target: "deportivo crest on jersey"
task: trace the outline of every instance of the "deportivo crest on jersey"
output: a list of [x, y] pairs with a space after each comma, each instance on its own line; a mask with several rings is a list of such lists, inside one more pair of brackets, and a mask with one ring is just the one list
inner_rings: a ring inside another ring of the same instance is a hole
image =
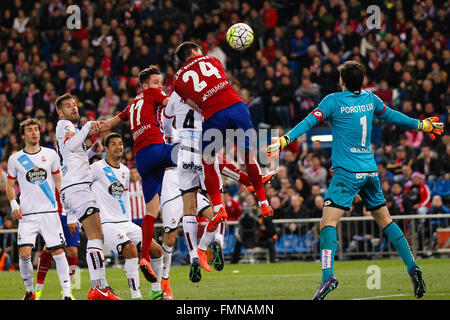
[[40, 168], [36, 166], [34, 166], [31, 170], [27, 171], [26, 176], [26, 180], [31, 183], [36, 184], [41, 184], [45, 182], [47, 178], [47, 173], [45, 169]]
[[124, 190], [125, 189], [121, 182], [117, 180], [117, 181], [114, 182], [109, 186], [108, 191], [112, 196], [120, 198], [121, 197], [122, 197]]

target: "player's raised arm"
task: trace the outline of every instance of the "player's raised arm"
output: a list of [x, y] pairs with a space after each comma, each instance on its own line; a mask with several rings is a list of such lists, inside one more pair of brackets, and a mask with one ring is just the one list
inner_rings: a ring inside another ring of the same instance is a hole
[[441, 135], [443, 132], [444, 124], [436, 117], [432, 117], [422, 120], [411, 118], [400, 112], [392, 109], [384, 104], [382, 100], [374, 94], [375, 104], [375, 114], [380, 118], [386, 122], [411, 129], [421, 131], [427, 134], [433, 141], [437, 137], [434, 135]]
[[285, 148], [293, 141], [316, 126], [318, 124], [323, 122], [331, 113], [331, 109], [333, 101], [332, 95], [329, 95], [323, 99], [317, 108], [310, 112], [308, 116], [299, 123], [291, 130], [281, 137], [273, 138], [273, 143], [267, 147], [267, 157], [272, 158], [277, 157], [281, 151]]

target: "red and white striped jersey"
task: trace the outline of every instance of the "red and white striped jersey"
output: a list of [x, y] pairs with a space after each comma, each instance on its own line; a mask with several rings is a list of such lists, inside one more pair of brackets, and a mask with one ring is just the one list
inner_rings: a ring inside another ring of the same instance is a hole
[[131, 206], [131, 212], [132, 220], [141, 219], [143, 219], [145, 214], [145, 202], [143, 193], [142, 184], [141, 180], [136, 180], [138, 181], [132, 182], [130, 181], [129, 189], [129, 193]]

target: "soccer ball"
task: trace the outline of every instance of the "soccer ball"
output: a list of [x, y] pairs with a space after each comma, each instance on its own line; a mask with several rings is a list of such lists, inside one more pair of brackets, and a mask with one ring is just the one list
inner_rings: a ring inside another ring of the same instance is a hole
[[227, 32], [226, 37], [228, 43], [233, 49], [240, 50], [244, 50], [251, 46], [254, 39], [254, 33], [251, 27], [244, 23], [236, 23], [229, 28]]

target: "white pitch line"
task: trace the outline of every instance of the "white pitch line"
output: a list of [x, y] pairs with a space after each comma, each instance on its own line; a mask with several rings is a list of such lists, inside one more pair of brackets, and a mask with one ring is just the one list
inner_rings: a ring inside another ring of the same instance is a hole
[[[385, 298], [396, 297], [407, 296], [411, 296], [408, 294], [394, 294], [396, 295], [391, 295], [377, 296], [361, 298], [350, 299], [353, 300], [367, 300], [374, 299]], [[434, 293], [436, 294], [431, 294], [434, 296], [447, 295], [447, 293]]]

